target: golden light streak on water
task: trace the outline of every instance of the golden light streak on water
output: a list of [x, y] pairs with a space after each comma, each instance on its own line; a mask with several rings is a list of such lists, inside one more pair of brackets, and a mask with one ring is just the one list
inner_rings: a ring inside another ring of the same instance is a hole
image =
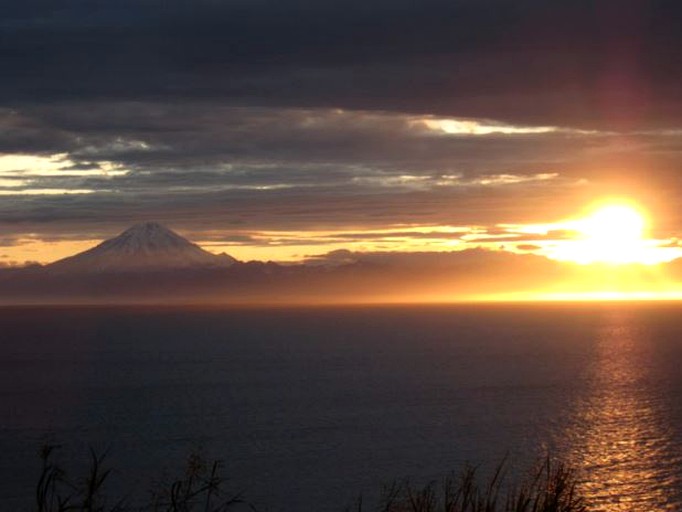
[[611, 312], [597, 339], [595, 357], [589, 369], [587, 392], [577, 403], [574, 421], [566, 432], [570, 453], [569, 458], [581, 471], [582, 489], [595, 512], [645, 512], [679, 510], [681, 505], [672, 493], [682, 484], [676, 474], [682, 460], [677, 454], [679, 450], [672, 443], [670, 428], [665, 421], [665, 396], [655, 389], [656, 376], [653, 371], [651, 341], [642, 327], [631, 319], [628, 312]]

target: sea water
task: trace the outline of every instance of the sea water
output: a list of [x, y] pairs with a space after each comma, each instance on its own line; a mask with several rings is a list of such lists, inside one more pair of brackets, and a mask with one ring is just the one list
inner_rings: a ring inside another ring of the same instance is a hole
[[113, 469], [106, 487], [112, 495], [143, 501], [158, 481], [180, 475], [188, 454], [199, 452], [207, 459], [220, 459], [229, 486], [264, 511], [340, 511], [360, 495], [374, 497], [383, 483], [408, 477], [417, 483], [438, 479], [467, 462], [491, 468], [505, 458], [515, 467], [523, 467], [549, 454], [569, 463], [579, 471], [582, 490], [596, 511], [682, 510], [682, 306], [674, 304], [585, 304], [278, 308], [123, 308], [0, 308], [0, 510], [30, 510], [40, 469], [39, 448], [47, 442], [60, 445], [57, 454], [74, 476], [86, 468], [89, 447], [106, 454], [105, 465]]

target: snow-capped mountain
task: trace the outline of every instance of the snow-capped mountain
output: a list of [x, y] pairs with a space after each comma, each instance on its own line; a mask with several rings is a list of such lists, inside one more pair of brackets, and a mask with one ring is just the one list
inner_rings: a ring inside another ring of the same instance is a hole
[[235, 264], [236, 260], [227, 254], [216, 255], [208, 252], [162, 225], [154, 222], [146, 222], [133, 226], [114, 238], [105, 241], [91, 249], [48, 265], [48, 269], [57, 271], [100, 272], [157, 270], [225, 267]]

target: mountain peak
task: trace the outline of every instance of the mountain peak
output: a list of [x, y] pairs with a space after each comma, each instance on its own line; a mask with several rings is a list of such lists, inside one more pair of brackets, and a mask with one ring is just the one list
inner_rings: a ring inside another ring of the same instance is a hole
[[52, 263], [49, 267], [58, 270], [81, 271], [132, 271], [160, 269], [222, 267], [232, 265], [237, 260], [227, 255], [215, 255], [205, 250], [157, 222], [144, 222], [134, 225], [115, 237], [104, 241], [95, 247], [71, 257]]
[[144, 221], [146, 222], [141, 222], [132, 226], [125, 231], [130, 232], [154, 232], [158, 231], [167, 232], [173, 232], [163, 225], [157, 222], [153, 221]]
[[146, 252], [152, 252], [167, 249], [171, 250], [174, 248], [187, 248], [191, 246], [200, 250], [200, 248], [186, 239], [159, 223], [155, 222], [145, 222], [133, 225], [115, 238], [105, 241], [100, 245], [111, 249], [122, 250], [128, 253], [133, 253], [141, 251]]

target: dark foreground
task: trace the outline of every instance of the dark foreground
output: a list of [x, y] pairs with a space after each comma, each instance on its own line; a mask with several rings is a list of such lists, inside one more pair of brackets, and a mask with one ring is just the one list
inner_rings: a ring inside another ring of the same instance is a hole
[[[367, 507], [363, 498], [359, 496], [353, 505], [345, 508], [346, 512], [372, 510], [388, 512], [587, 512], [586, 502], [578, 490], [574, 472], [548, 458], [526, 475], [525, 479], [515, 482], [509, 480], [506, 474], [507, 466], [505, 462], [501, 463], [486, 481], [481, 481], [476, 468], [467, 465], [458, 473], [451, 473], [438, 482], [432, 482], [422, 486], [416, 486], [406, 480], [385, 485], [379, 494], [370, 500], [374, 505]], [[91, 451], [90, 470], [79, 480], [74, 480], [55, 462], [53, 452], [59, 446], [47, 445], [41, 449], [42, 469], [36, 488], [36, 502], [34, 508], [38, 512], [66, 512], [70, 511], [99, 512], [167, 511], [172, 512], [247, 510], [257, 512], [258, 508], [240, 493], [229, 490], [220, 473], [221, 465], [219, 461], [208, 463], [195, 454], [190, 456], [183, 476], [160, 485], [152, 491], [148, 504], [129, 505], [126, 498], [116, 499], [107, 498], [105, 487], [111, 471], [104, 464], [104, 456]]]

